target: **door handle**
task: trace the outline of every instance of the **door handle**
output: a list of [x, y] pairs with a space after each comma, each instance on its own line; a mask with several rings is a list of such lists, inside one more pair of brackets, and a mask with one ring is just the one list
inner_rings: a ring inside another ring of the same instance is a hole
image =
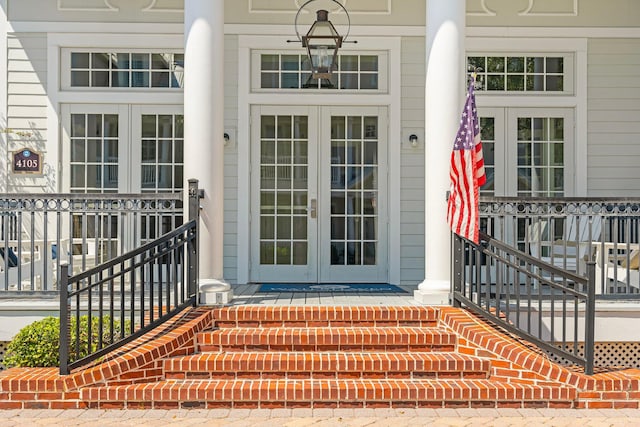
[[310, 217], [314, 219], [317, 217], [317, 199], [311, 199], [310, 202], [310, 207], [309, 209]]

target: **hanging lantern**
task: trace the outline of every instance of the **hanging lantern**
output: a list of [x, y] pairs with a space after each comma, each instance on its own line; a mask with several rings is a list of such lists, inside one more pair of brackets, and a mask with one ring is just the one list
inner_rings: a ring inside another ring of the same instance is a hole
[[[337, 62], [338, 52], [349, 33], [347, 29], [347, 35], [343, 37], [337, 31], [332, 23], [328, 18], [330, 13], [323, 9], [316, 11], [316, 20], [312, 25], [306, 35], [301, 37], [298, 31], [298, 19], [302, 10], [310, 3], [317, 0], [309, 0], [301, 6], [297, 13], [295, 21], [296, 31], [298, 38], [302, 45], [306, 50], [312, 73], [311, 79], [330, 79], [333, 71], [337, 68]], [[350, 27], [350, 19], [347, 11], [342, 4], [335, 0], [331, 0], [344, 10]]]
[[317, 79], [329, 79], [337, 64], [337, 55], [343, 39], [337, 32], [332, 23], [328, 19], [329, 12], [325, 10], [317, 10], [317, 19], [313, 24], [306, 35], [302, 37], [302, 46], [306, 48], [312, 71], [312, 78]]

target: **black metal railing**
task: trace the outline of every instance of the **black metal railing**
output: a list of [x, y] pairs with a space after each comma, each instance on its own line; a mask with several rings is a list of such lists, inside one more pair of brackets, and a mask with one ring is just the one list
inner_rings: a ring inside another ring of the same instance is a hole
[[548, 263], [581, 276], [586, 276], [586, 262], [591, 260], [596, 262], [595, 282], [597, 299], [640, 300], [640, 199], [622, 198], [542, 198], [482, 197], [480, 204], [481, 228], [494, 238]]
[[198, 250], [199, 193], [195, 179], [189, 182], [189, 222], [155, 240], [73, 276], [69, 276], [70, 268], [66, 263], [61, 264], [60, 287], [60, 375], [68, 375], [73, 368], [85, 365], [124, 345], [166, 321], [186, 308], [197, 304]]
[[57, 294], [61, 263], [68, 263], [70, 271], [75, 274], [121, 255], [174, 229], [183, 223], [183, 197], [181, 193], [106, 194], [0, 194], [0, 287], [0, 296], [12, 297], [33, 294]]
[[[587, 277], [564, 270], [492, 238], [482, 232], [479, 246], [459, 236], [453, 235], [453, 304], [458, 307], [463, 306], [558, 357], [583, 367], [587, 374], [593, 374], [594, 364], [595, 284], [595, 262], [587, 262]], [[578, 343], [584, 343], [584, 354], [578, 354]]]

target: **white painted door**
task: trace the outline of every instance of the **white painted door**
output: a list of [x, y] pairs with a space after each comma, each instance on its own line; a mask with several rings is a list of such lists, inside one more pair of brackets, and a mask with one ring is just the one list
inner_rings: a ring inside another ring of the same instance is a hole
[[387, 221], [387, 136], [386, 109], [374, 107], [281, 107], [257, 106], [252, 109], [252, 135], [251, 280], [255, 282], [384, 282], [388, 280]]
[[528, 196], [551, 197], [569, 197], [574, 195], [575, 143], [573, 110], [566, 108], [478, 108], [485, 162], [488, 176], [487, 183], [481, 190], [482, 194], [492, 196]]
[[[570, 197], [574, 195], [575, 187], [575, 146], [573, 109], [567, 108], [490, 108], [478, 108], [487, 178], [487, 182], [481, 189], [481, 194], [489, 196], [554, 197]], [[495, 222], [484, 222], [480, 225], [495, 237], [507, 242], [516, 242], [520, 249], [524, 250], [528, 224], [528, 219], [519, 218], [516, 229], [508, 228], [504, 230]], [[562, 237], [561, 229], [558, 238]]]

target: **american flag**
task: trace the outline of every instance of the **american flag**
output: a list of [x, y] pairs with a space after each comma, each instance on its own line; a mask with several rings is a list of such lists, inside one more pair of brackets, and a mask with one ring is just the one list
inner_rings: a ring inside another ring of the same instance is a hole
[[451, 157], [451, 167], [450, 172], [451, 188], [448, 202], [447, 219], [452, 231], [461, 236], [476, 243], [479, 243], [479, 189], [486, 181], [479, 122], [477, 115], [474, 91], [474, 79], [472, 79], [468, 91], [459, 129], [456, 136]]

